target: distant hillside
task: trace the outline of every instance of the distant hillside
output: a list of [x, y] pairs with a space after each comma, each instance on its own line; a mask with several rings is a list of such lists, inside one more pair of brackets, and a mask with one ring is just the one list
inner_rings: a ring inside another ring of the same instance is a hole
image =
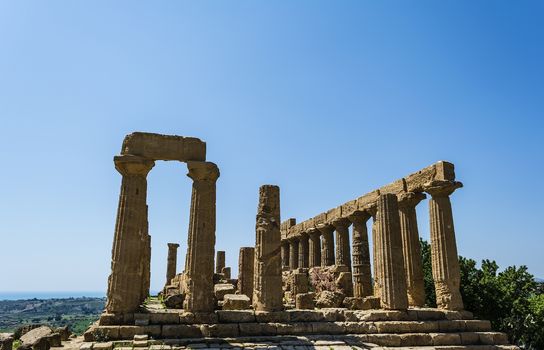
[[104, 308], [106, 299], [104, 298], [96, 298], [83, 297], [79, 298], [47, 299], [7, 300], [0, 300], [0, 332], [11, 332], [22, 325], [29, 324], [46, 324], [56, 327], [68, 325], [74, 333], [80, 334], [93, 322], [97, 320]]

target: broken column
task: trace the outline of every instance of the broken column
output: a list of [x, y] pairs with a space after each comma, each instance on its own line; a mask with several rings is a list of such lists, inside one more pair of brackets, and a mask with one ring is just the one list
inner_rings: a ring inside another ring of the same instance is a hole
[[177, 250], [179, 246], [179, 244], [175, 243], [168, 243], [167, 267], [166, 278], [166, 286], [170, 284], [170, 282], [175, 275], [176, 275], [177, 259]]
[[308, 268], [309, 266], [309, 238], [308, 234], [304, 233], [302, 233], [299, 238], [299, 252], [298, 261], [299, 259], [298, 266], [300, 268]]
[[338, 219], [332, 223], [335, 229], [336, 233], [336, 257], [335, 262], [336, 266], [347, 266], [351, 271], [351, 256], [350, 251], [349, 232], [349, 228], [350, 222], [346, 219]]
[[296, 238], [290, 238], [289, 241], [290, 248], [289, 249], [290, 255], [289, 259], [290, 265], [290, 270], [294, 270], [298, 268], [299, 256], [299, 248], [298, 239]]
[[253, 305], [256, 311], [278, 311], [283, 309], [282, 296], [282, 280], [280, 248], [281, 241], [280, 224], [280, 194], [278, 186], [270, 185], [262, 185], [259, 190], [259, 201], [256, 220], [256, 236], [255, 253]]
[[127, 313], [136, 311], [143, 300], [142, 292], [144, 283], [144, 275], [142, 258], [146, 253], [145, 243], [147, 232], [147, 207], [146, 203], [147, 187], [146, 176], [154, 165], [154, 161], [136, 156], [126, 155], [114, 157], [115, 167], [123, 175], [119, 201], [112, 254], [111, 274], [108, 280], [108, 286], [106, 311], [112, 313]]
[[420, 241], [417, 222], [416, 205], [427, 196], [424, 193], [407, 192], [398, 195], [399, 214], [401, 231], [403, 248], [404, 263], [405, 269], [408, 298], [408, 302], [410, 306], [421, 307], [425, 306], [425, 298], [424, 281]]
[[378, 253], [378, 258], [376, 262], [379, 266], [375, 280], [380, 292], [381, 308], [388, 309], [405, 310], [408, 306], [406, 283], [402, 246], [397, 198], [395, 194], [387, 193], [379, 195], [377, 213], [376, 246]]
[[363, 212], [357, 212], [349, 216], [349, 220], [353, 223], [352, 236], [352, 255], [353, 259], [352, 264], [354, 291], [354, 296], [358, 298], [368, 297], [372, 295], [372, 283], [370, 257], [368, 235], [366, 223], [370, 217], [370, 214]]
[[334, 241], [333, 233], [335, 228], [331, 225], [325, 225], [320, 225], [316, 228], [320, 231], [322, 238], [322, 245], [321, 262], [321, 266], [325, 267], [326, 266], [331, 266], [335, 264]]
[[223, 267], [221, 271], [221, 274], [225, 280], [230, 280], [231, 278], [231, 267]]
[[216, 255], [215, 272], [215, 273], [220, 274], [222, 273], [222, 270], [225, 266], [225, 251], [217, 251]]
[[188, 161], [187, 165], [189, 170], [188, 175], [193, 181], [189, 227], [188, 248], [185, 267], [185, 277], [187, 290], [184, 302], [184, 310], [194, 312], [210, 312], [214, 310], [214, 290], [213, 283], [216, 221], [216, 181], [220, 174], [216, 164], [209, 162]]
[[451, 310], [463, 310], [463, 303], [459, 289], [460, 285], [460, 273], [453, 218], [451, 204], [449, 196], [458, 188], [462, 187], [462, 183], [454, 181], [444, 181], [435, 181], [425, 184], [425, 191], [431, 195], [429, 202], [430, 216], [431, 248], [432, 271], [435, 287], [437, 304], [439, 308]]
[[321, 266], [321, 243], [320, 241], [321, 237], [320, 232], [316, 229], [311, 229], [309, 232], [309, 267], [316, 267]]
[[253, 290], [254, 268], [254, 260], [255, 248], [251, 247], [240, 247], [239, 258], [238, 281], [237, 289], [239, 293], [247, 296], [251, 299], [253, 296]]
[[282, 265], [282, 269], [289, 269], [290, 265], [290, 249], [289, 242], [287, 241], [282, 241], [281, 244], [281, 253]]

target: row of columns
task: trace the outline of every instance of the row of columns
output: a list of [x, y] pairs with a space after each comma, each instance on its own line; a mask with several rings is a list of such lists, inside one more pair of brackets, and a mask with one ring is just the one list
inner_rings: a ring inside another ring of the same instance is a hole
[[[406, 192], [400, 195], [390, 194], [382, 194], [375, 205], [328, 225], [322, 225], [299, 236], [282, 242], [282, 265], [284, 269], [310, 268], [320, 266], [345, 265], [352, 271], [355, 297], [363, 297], [373, 295], [381, 297], [383, 308], [404, 308], [408, 306], [424, 306], [425, 300], [423, 271], [416, 211], [417, 204], [427, 196], [423, 193]], [[429, 201], [431, 232], [431, 250], [432, 268], [438, 307], [456, 310], [462, 309], [463, 305], [459, 291], [460, 275], [451, 204], [449, 197], [454, 190], [462, 186], [461, 182], [447, 181], [435, 181], [427, 184], [424, 190], [432, 196]], [[373, 239], [374, 271], [371, 275], [367, 221], [373, 217], [372, 233]], [[350, 254], [349, 226], [352, 226], [352, 250]], [[336, 232], [336, 246], [332, 239]]]

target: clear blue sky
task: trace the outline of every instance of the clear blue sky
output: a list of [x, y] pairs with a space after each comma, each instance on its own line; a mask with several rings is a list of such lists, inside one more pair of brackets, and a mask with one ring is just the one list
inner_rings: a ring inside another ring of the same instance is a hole
[[[544, 5], [542, 1], [278, 1], [150, 2], [128, 1], [12, 1], [0, 1], [0, 154], [3, 166], [0, 175], [0, 291], [104, 290], [110, 269], [111, 249], [121, 176], [114, 169], [112, 157], [119, 152], [124, 135], [136, 130], [199, 137], [208, 143], [208, 159], [219, 164], [216, 249], [227, 250], [227, 262], [236, 272], [238, 247], [253, 244], [258, 186], [269, 182], [281, 186], [282, 218], [306, 219], [437, 161], [446, 159], [456, 164], [457, 178], [466, 185], [452, 196], [459, 254], [476, 259], [495, 258], [501, 267], [525, 264], [533, 274], [544, 278], [544, 203], [544, 120]], [[179, 267], [185, 259], [191, 183], [183, 163], [159, 162], [149, 176], [149, 217], [152, 240], [152, 289], [161, 289], [165, 278], [167, 242], [180, 242]], [[421, 236], [429, 238], [427, 202], [418, 207]]]

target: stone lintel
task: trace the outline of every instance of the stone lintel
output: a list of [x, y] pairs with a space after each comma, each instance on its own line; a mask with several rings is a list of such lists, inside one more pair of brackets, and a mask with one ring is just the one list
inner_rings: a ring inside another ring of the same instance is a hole
[[446, 161], [440, 161], [400, 179], [388, 184], [348, 202], [319, 214], [310, 219], [288, 227], [282, 225], [282, 240], [296, 237], [303, 233], [308, 231], [321, 225], [332, 225], [333, 222], [340, 219], [348, 218], [356, 212], [366, 212], [370, 214], [375, 213], [376, 204], [380, 194], [391, 193], [402, 196], [405, 192], [412, 192], [421, 199], [421, 192], [441, 194], [443, 188], [445, 194], [452, 189], [455, 190], [463, 185], [455, 180], [454, 164]]
[[139, 132], [135, 132], [126, 136], [123, 142], [121, 153], [123, 155], [135, 155], [154, 160], [170, 160], [186, 162], [187, 161], [206, 161], [206, 143], [197, 138], [172, 135], [165, 135], [153, 133]]

